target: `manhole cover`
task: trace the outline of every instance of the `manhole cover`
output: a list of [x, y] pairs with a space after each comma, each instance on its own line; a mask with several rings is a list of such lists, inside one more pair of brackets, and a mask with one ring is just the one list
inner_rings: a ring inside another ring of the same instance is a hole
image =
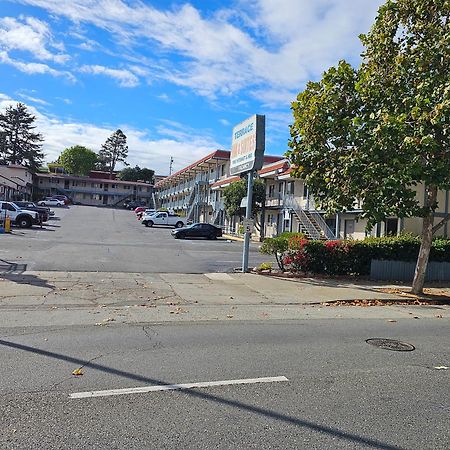
[[397, 340], [382, 338], [371, 338], [366, 340], [367, 343], [378, 347], [386, 350], [399, 351], [412, 351], [416, 348], [411, 344], [403, 342]]

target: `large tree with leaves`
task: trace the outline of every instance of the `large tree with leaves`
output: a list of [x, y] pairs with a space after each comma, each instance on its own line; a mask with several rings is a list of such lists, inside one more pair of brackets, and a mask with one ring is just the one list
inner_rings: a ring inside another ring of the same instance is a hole
[[127, 165], [126, 160], [128, 154], [127, 137], [119, 128], [109, 137], [103, 145], [98, 155], [98, 166], [101, 170], [105, 170], [109, 171], [110, 175], [113, 173], [117, 163], [121, 162]]
[[37, 118], [30, 113], [25, 104], [18, 103], [14, 106], [8, 106], [4, 113], [0, 113], [0, 159], [3, 163], [10, 164], [22, 164], [34, 170], [41, 165], [44, 157], [42, 150], [42, 144], [43, 138], [41, 134], [35, 132], [35, 127], [34, 123]]
[[138, 166], [133, 167], [127, 167], [121, 170], [119, 174], [119, 178], [124, 181], [136, 181], [141, 180], [146, 181], [153, 184], [154, 174], [154, 170], [146, 168], [141, 168]]
[[[294, 121], [292, 125], [289, 158], [297, 166], [296, 175], [303, 177], [326, 209], [331, 212], [352, 208], [357, 200], [362, 201], [363, 215], [368, 218], [369, 227], [389, 216], [408, 217], [422, 217], [422, 242], [418, 257], [413, 284], [413, 293], [422, 293], [433, 234], [449, 220], [449, 215], [436, 219], [438, 189], [450, 189], [450, 80], [448, 69], [450, 65], [450, 2], [446, 0], [391, 0], [381, 7], [375, 22], [368, 34], [360, 37], [365, 48], [362, 65], [356, 70], [344, 62], [326, 72], [320, 82], [310, 83], [292, 105]], [[416, 194], [423, 188], [425, 192], [421, 195]]]
[[58, 161], [67, 173], [74, 175], [81, 175], [79, 176], [89, 175], [90, 171], [94, 169], [97, 161], [97, 154], [84, 146], [77, 145], [65, 149], [58, 158]]
[[[223, 192], [225, 209], [228, 216], [230, 217], [241, 214], [243, 210], [241, 206], [242, 199], [247, 195], [247, 185], [245, 180], [241, 179], [231, 184], [225, 188]], [[257, 213], [265, 202], [265, 183], [257, 178], [253, 183], [252, 210], [253, 214]]]

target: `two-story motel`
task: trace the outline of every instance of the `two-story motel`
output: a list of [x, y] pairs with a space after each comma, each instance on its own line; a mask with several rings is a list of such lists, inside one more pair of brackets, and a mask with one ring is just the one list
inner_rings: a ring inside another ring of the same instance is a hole
[[[403, 231], [420, 234], [422, 222], [420, 218], [404, 218], [390, 217], [379, 223], [368, 233], [366, 229], [367, 222], [361, 215], [360, 205], [355, 205], [354, 209], [328, 217], [316, 204], [304, 180], [292, 177], [292, 170], [288, 161], [280, 156], [266, 156], [263, 167], [258, 173], [258, 177], [264, 181], [266, 186], [266, 200], [260, 214], [255, 219], [255, 238], [272, 237], [284, 231], [301, 231], [310, 238], [319, 239], [341, 239], [346, 238], [361, 239], [369, 235], [374, 236], [395, 235]], [[223, 189], [240, 178], [236, 176], [230, 176], [230, 151], [217, 150], [155, 184], [158, 206], [174, 210], [195, 222], [206, 222], [222, 226], [229, 232], [239, 233], [240, 217], [226, 217], [223, 199]], [[449, 191], [440, 191], [438, 197], [439, 207], [436, 213], [437, 220], [449, 214]], [[418, 185], [417, 192], [417, 199], [424, 199], [424, 188]], [[439, 230], [438, 235], [448, 236], [448, 224]]]

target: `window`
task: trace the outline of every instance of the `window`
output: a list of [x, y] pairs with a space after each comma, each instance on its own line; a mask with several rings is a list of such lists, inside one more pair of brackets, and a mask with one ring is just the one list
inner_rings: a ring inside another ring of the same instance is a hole
[[273, 185], [269, 185], [269, 189], [268, 196], [269, 198], [273, 198], [275, 193], [275, 185], [271, 184]]
[[386, 235], [389, 236], [393, 236], [397, 235], [398, 227], [398, 219], [396, 218], [391, 218], [386, 220]]
[[294, 181], [291, 181], [287, 183], [287, 194], [289, 194], [293, 195], [294, 193]]
[[96, 184], [95, 183], [91, 183], [91, 187], [94, 188], [96, 187]]
[[281, 193], [282, 193], [283, 189], [283, 186], [284, 182], [279, 182], [278, 187], [278, 192]]
[[86, 187], [86, 183], [84, 180], [81, 185], [82, 187]]
[[308, 188], [306, 184], [307, 183], [304, 183], [303, 188], [303, 197], [305, 197], [305, 199], [308, 195]]

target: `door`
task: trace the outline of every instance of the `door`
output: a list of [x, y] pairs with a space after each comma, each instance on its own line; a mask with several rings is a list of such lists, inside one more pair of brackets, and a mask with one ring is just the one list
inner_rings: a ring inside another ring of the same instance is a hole
[[355, 220], [353, 219], [346, 219], [344, 223], [344, 237], [345, 239], [349, 238], [353, 238], [353, 237], [355, 230]]
[[70, 180], [65, 180], [64, 185], [64, 189], [69, 189], [70, 187]]

